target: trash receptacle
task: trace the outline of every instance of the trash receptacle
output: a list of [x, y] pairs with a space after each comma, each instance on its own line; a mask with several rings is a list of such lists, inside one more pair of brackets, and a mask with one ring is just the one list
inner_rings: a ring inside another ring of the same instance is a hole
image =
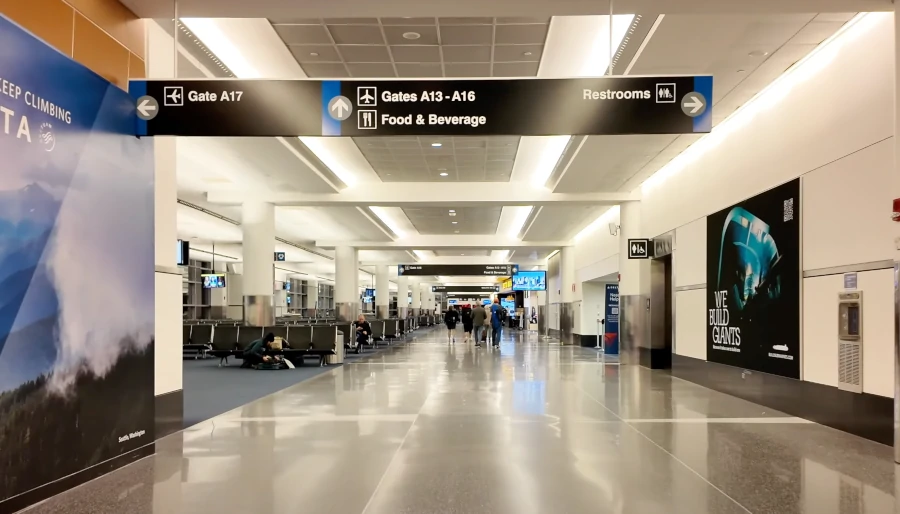
[[345, 350], [343, 340], [343, 332], [339, 330], [336, 331], [335, 348], [335, 354], [327, 357], [326, 362], [329, 364], [342, 364], [344, 361], [344, 354]]

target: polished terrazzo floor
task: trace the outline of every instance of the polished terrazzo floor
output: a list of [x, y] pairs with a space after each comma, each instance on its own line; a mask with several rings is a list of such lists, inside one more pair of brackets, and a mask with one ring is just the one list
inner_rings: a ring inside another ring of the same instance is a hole
[[553, 513], [762, 513], [894, 513], [894, 469], [890, 448], [746, 402], [658, 372], [601, 360], [593, 350], [540, 341], [534, 333], [506, 333], [499, 351], [462, 344], [447, 345], [444, 331], [422, 331], [411, 341], [321, 375], [158, 441], [157, 454], [29, 509], [29, 514], [62, 513], [248, 513], [409, 514], [440, 513]]

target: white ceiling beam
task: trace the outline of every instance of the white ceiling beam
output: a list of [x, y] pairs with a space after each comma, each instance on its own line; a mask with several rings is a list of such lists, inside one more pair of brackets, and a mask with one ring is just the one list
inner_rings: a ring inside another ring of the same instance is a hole
[[[494, 235], [416, 235], [399, 239], [395, 241], [316, 241], [317, 248], [332, 249], [338, 246], [351, 246], [360, 250], [401, 249], [416, 249], [420, 250], [431, 249], [439, 250], [448, 249], [476, 248], [480, 250], [508, 249], [513, 248], [558, 248], [572, 245], [572, 241], [526, 241]], [[432, 262], [429, 260], [424, 263]]]
[[[407, 183], [380, 183], [346, 189], [339, 193], [329, 193], [319, 194], [286, 192], [282, 193], [227, 191], [207, 192], [207, 202], [219, 204], [238, 205], [249, 199], [265, 200], [278, 206], [317, 207], [337, 206], [342, 207], [370, 206], [393, 207], [452, 207], [479, 206], [535, 206], [552, 204], [585, 205], [615, 205], [627, 201], [639, 199], [638, 193], [609, 192], [593, 193], [556, 193], [543, 188], [532, 188], [525, 186], [508, 187], [499, 183], [494, 187], [485, 187], [485, 183]], [[502, 194], [498, 194], [498, 188], [502, 188]]]

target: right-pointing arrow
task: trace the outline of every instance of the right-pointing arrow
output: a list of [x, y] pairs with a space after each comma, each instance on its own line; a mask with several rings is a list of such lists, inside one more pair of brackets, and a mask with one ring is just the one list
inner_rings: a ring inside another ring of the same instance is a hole
[[697, 96], [692, 96], [689, 101], [684, 104], [687, 107], [691, 109], [690, 113], [695, 114], [701, 109], [702, 109], [704, 105], [702, 101]]

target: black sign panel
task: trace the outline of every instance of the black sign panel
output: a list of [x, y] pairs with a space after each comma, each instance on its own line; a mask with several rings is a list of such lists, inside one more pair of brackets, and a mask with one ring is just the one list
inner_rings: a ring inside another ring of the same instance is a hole
[[274, 260], [277, 262], [284, 262], [286, 257], [284, 252], [275, 252], [274, 255]]
[[460, 293], [470, 293], [479, 292], [490, 293], [499, 292], [501, 286], [497, 285], [493, 285], [489, 286], [432, 286], [432, 292], [438, 292], [451, 294]]
[[650, 258], [650, 239], [628, 239], [628, 259], [646, 259]]
[[518, 272], [518, 265], [512, 264], [465, 265], [432, 265], [410, 264], [400, 264], [398, 267], [398, 276], [435, 276], [439, 275], [444, 276], [509, 276]]
[[673, 134], [707, 132], [711, 129], [712, 76], [680, 76], [672, 77], [605, 77], [562, 79], [343, 81], [293, 80], [179, 80], [131, 81], [129, 91], [135, 99], [137, 135], [212, 136], [435, 136]]
[[800, 371], [800, 183], [797, 179], [707, 217], [707, 307], [708, 311], [707, 358], [711, 361], [798, 379]]

